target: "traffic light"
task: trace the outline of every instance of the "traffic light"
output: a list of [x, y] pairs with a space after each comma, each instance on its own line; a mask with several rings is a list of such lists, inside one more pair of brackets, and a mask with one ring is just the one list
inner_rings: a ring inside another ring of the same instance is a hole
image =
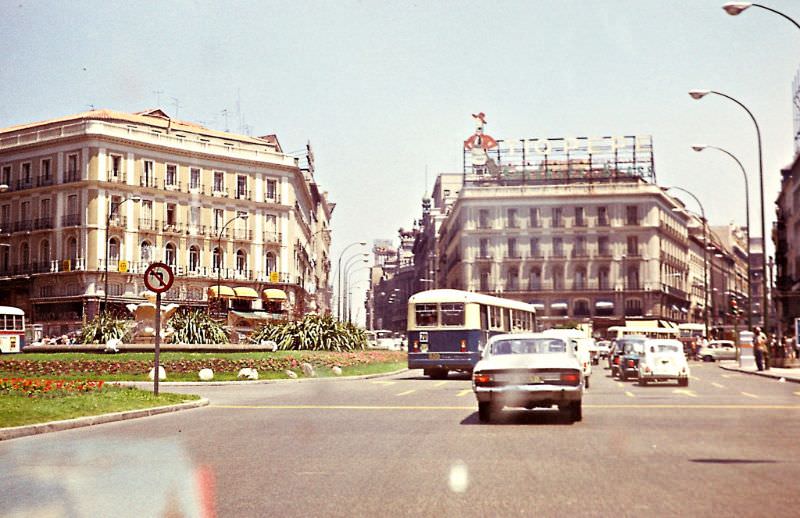
[[735, 315], [734, 316], [739, 314], [738, 303], [735, 297], [731, 297], [730, 302], [730, 307], [729, 311], [731, 315]]

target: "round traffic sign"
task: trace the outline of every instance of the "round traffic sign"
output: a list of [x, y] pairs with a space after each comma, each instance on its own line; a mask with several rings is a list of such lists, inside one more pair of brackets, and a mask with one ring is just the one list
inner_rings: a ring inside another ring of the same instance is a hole
[[162, 293], [168, 290], [172, 286], [174, 279], [174, 274], [170, 266], [164, 263], [157, 262], [149, 265], [144, 274], [144, 282], [146, 287], [151, 291], [158, 293]]

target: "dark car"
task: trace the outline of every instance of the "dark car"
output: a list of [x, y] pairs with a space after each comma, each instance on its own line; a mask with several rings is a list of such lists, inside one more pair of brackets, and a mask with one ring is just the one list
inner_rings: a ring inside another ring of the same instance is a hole
[[619, 376], [619, 367], [625, 344], [633, 341], [635, 342], [644, 343], [646, 337], [642, 335], [627, 335], [620, 338], [613, 340], [611, 346], [608, 357], [608, 363], [612, 377]]
[[640, 339], [623, 339], [622, 353], [619, 357], [619, 363], [617, 369], [619, 379], [624, 381], [630, 378], [638, 377], [639, 369], [639, 363], [641, 358], [644, 354], [644, 348], [645, 338]]

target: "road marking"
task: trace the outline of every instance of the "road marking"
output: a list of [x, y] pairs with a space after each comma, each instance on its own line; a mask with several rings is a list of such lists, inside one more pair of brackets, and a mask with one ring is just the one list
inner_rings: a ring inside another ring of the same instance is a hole
[[636, 397], [632, 392], [628, 391], [625, 392], [626, 396], [633, 398]]
[[473, 390], [471, 389], [463, 389], [465, 390], [461, 390], [457, 395], [457, 397], [462, 397], [468, 394], [473, 392]]
[[448, 383], [448, 381], [440, 381], [438, 382], [437, 382], [432, 386], [436, 387], [440, 387]]
[[[476, 406], [407, 406], [403, 405], [391, 406], [345, 405], [217, 405], [213, 404], [206, 408], [229, 409], [275, 410], [409, 410], [413, 411], [422, 410], [475, 410]], [[692, 409], [707, 410], [711, 409], [730, 410], [795, 410], [800, 411], [800, 405], [760, 405], [756, 404], [748, 405], [743, 404], [731, 405], [696, 404], [584, 404], [583, 408], [612, 409]]]
[[721, 378], [722, 377], [727, 379], [728, 378], [734, 377], [732, 375], [728, 374], [721, 374]]
[[696, 381], [700, 381], [700, 378], [692, 375], [693, 376], [690, 376], [691, 379]]
[[622, 383], [621, 382], [617, 382], [617, 386], [620, 388], [623, 388], [625, 385]]
[[676, 389], [672, 391], [674, 392], [672, 393], [677, 394], [685, 395], [689, 397], [697, 398], [698, 396], [694, 391], [687, 389]]
[[748, 397], [755, 398], [759, 398], [759, 396], [747, 392], [743, 392], [742, 390], [741, 394]]
[[374, 381], [371, 383], [386, 386], [392, 385], [396, 383], [395, 381]]
[[719, 384], [719, 383], [714, 382], [710, 383], [715, 387], [722, 389], [725, 388], [724, 385]]
[[406, 391], [396, 394], [398, 396], [405, 396], [413, 393], [416, 392], [416, 389], [413, 389]]
[[800, 391], [796, 391], [798, 392], [794, 392], [795, 395], [800, 396]]

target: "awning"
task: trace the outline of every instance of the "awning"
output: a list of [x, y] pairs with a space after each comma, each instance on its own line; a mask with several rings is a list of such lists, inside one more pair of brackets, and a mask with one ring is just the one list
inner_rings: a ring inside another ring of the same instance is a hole
[[530, 304], [536, 309], [544, 309], [545, 307], [545, 305], [543, 303], [539, 302], [531, 302]]
[[209, 298], [235, 298], [236, 294], [232, 288], [227, 286], [219, 286], [215, 285], [209, 287], [207, 291]]
[[555, 303], [551, 303], [550, 307], [553, 309], [567, 309], [569, 305], [565, 302], [553, 302]]
[[604, 309], [614, 308], [614, 303], [611, 301], [596, 301], [595, 303], [595, 307], [597, 308]]
[[287, 300], [287, 295], [283, 290], [272, 288], [270, 288], [263, 291], [263, 295], [267, 300], [276, 301], [280, 301]]
[[258, 299], [258, 295], [256, 291], [252, 288], [248, 287], [234, 287], [233, 290], [235, 294], [235, 298], [239, 299], [243, 299], [254, 300]]

